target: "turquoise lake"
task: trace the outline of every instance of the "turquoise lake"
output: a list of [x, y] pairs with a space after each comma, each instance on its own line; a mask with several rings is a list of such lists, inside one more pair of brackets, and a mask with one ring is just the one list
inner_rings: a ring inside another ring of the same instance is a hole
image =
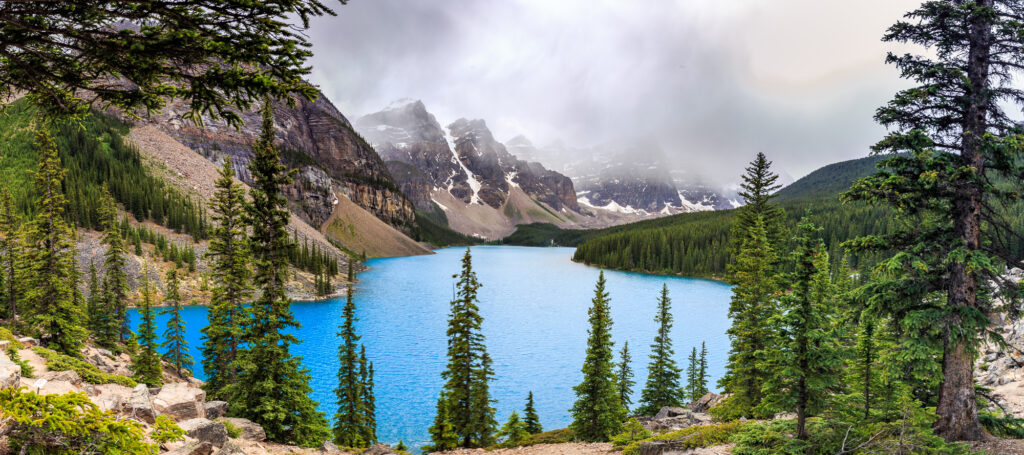
[[[490, 386], [500, 424], [515, 410], [521, 411], [528, 392], [532, 390], [544, 429], [564, 428], [571, 421], [568, 412], [574, 401], [572, 387], [580, 381], [588, 326], [587, 313], [599, 269], [571, 262], [573, 249], [496, 246], [472, 247], [474, 268], [481, 282], [480, 305], [488, 351], [493, 358], [496, 377]], [[448, 248], [427, 256], [375, 259], [366, 262], [370, 269], [360, 274], [355, 293], [359, 332], [377, 372], [375, 377], [379, 439], [392, 445], [403, 439], [411, 448], [426, 445], [445, 364], [447, 314], [453, 291], [453, 274], [458, 273], [464, 248]], [[730, 286], [714, 281], [610, 271], [606, 275], [614, 323], [613, 332], [616, 353], [625, 341], [629, 342], [637, 384], [633, 402], [638, 401], [645, 380], [649, 351], [656, 329], [653, 319], [662, 283], [668, 283], [675, 319], [672, 335], [677, 361], [684, 369], [691, 347], [707, 343], [712, 390], [723, 371], [729, 345], [727, 335]], [[302, 327], [296, 333], [302, 343], [291, 349], [311, 372], [314, 397], [329, 419], [333, 414], [337, 366], [337, 331], [344, 299], [317, 302], [295, 302], [291, 308]], [[207, 324], [205, 307], [184, 308], [192, 357], [196, 358], [196, 377], [205, 378], [200, 367], [200, 329]], [[158, 315], [158, 333], [162, 333], [168, 316]], [[130, 313], [133, 327], [138, 324], [138, 313]]]

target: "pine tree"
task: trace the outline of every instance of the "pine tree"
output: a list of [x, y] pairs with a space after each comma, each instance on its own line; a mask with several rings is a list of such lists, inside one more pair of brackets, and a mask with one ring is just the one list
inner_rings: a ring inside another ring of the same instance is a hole
[[[447, 417], [461, 447], [485, 447], [493, 440], [493, 434], [497, 425], [488, 390], [488, 383], [493, 375], [481, 332], [482, 318], [479, 313], [477, 292], [481, 286], [472, 267], [471, 251], [467, 248], [458, 277], [456, 297], [452, 300], [448, 323], [448, 365], [441, 375], [445, 382], [442, 395], [447, 401]], [[435, 447], [441, 441], [434, 440]]]
[[353, 299], [352, 286], [349, 286], [343, 311], [344, 318], [337, 334], [342, 341], [338, 348], [339, 366], [337, 374], [338, 384], [334, 391], [336, 398], [337, 410], [334, 416], [333, 437], [334, 442], [340, 446], [349, 447], [368, 447], [370, 442], [363, 439], [366, 411], [363, 391], [364, 385], [360, 373], [360, 360], [357, 350], [357, 345], [359, 338], [355, 331], [355, 304]]
[[117, 206], [106, 185], [103, 185], [99, 215], [104, 229], [102, 241], [107, 247], [104, 257], [104, 267], [103, 288], [104, 304], [102, 308], [104, 325], [97, 334], [99, 343], [103, 346], [113, 349], [119, 343], [125, 343], [131, 333], [127, 318], [127, 297], [128, 289], [125, 258], [126, 254], [125, 246], [117, 216]]
[[658, 309], [654, 320], [658, 325], [658, 331], [651, 346], [652, 350], [648, 367], [648, 376], [644, 388], [641, 393], [641, 407], [638, 412], [644, 415], [655, 415], [663, 406], [680, 407], [685, 395], [680, 382], [680, 369], [675, 362], [671, 339], [672, 318], [671, 303], [668, 293], [667, 284], [663, 286], [658, 302]]
[[602, 270], [599, 276], [595, 289], [591, 307], [588, 311], [590, 326], [585, 359], [582, 368], [583, 378], [580, 384], [574, 387], [577, 399], [570, 412], [573, 418], [570, 428], [576, 437], [585, 441], [606, 441], [619, 432], [626, 417], [626, 411], [619, 399], [613, 368], [613, 343], [611, 339], [611, 321], [608, 295], [605, 291], [605, 278]]
[[709, 379], [706, 343], [702, 341], [701, 346], [701, 350], [699, 356], [697, 378], [694, 401], [709, 393], [708, 384], [708, 379]]
[[202, 350], [203, 356], [203, 370], [208, 378], [203, 387], [209, 396], [218, 399], [225, 398], [222, 391], [226, 385], [236, 383], [238, 366], [235, 361], [239, 351], [244, 328], [248, 319], [248, 312], [244, 304], [251, 298], [250, 285], [251, 274], [248, 264], [250, 260], [246, 239], [246, 231], [244, 221], [245, 189], [234, 178], [234, 171], [230, 157], [226, 157], [215, 184], [216, 190], [211, 203], [215, 224], [212, 229], [207, 256], [212, 259], [210, 264], [214, 286], [212, 290], [208, 316], [209, 323], [202, 331], [204, 338]]
[[623, 407], [628, 411], [631, 404], [632, 404], [631, 397], [635, 383], [633, 380], [633, 371], [631, 367], [631, 356], [628, 347], [628, 341], [623, 343], [623, 347], [619, 354], [620, 359], [616, 374], [619, 397]]
[[36, 145], [39, 151], [40, 160], [38, 170], [35, 174], [35, 188], [38, 195], [38, 210], [33, 220], [26, 225], [23, 234], [22, 268], [17, 280], [24, 284], [24, 304], [27, 326], [34, 332], [39, 334], [41, 340], [46, 346], [70, 356], [79, 357], [82, 344], [86, 337], [83, 309], [75, 305], [75, 290], [67, 278], [73, 276], [75, 268], [73, 233], [64, 220], [65, 197], [62, 192], [62, 182], [65, 172], [62, 168], [53, 139], [46, 130], [39, 130], [36, 135]]
[[0, 306], [2, 306], [5, 317], [9, 322], [13, 322], [18, 314], [17, 306], [19, 294], [16, 274], [18, 258], [20, 254], [19, 246], [20, 240], [18, 236], [19, 220], [14, 208], [12, 197], [8, 190], [5, 188], [0, 191], [0, 273], [2, 285], [0, 292]]
[[779, 292], [779, 280], [775, 273], [776, 253], [769, 241], [762, 221], [757, 218], [738, 254], [732, 267], [734, 288], [729, 310], [732, 325], [727, 331], [731, 344], [725, 375], [719, 380], [719, 386], [732, 395], [727, 401], [737, 416], [751, 417], [763, 396], [761, 387], [766, 379], [763, 354], [769, 345], [772, 334], [766, 322], [777, 313], [777, 299]]
[[360, 437], [369, 446], [377, 443], [376, 426], [376, 410], [374, 390], [374, 368], [372, 363], [367, 360], [365, 349], [365, 345], [360, 346], [359, 367], [359, 378], [361, 397], [361, 408], [363, 412], [361, 420]]
[[140, 322], [136, 339], [139, 349], [133, 359], [132, 368], [134, 378], [139, 382], [152, 386], [160, 386], [162, 382], [162, 366], [159, 354], [157, 350], [156, 331], [156, 325], [153, 310], [153, 293], [147, 268], [143, 267], [140, 286], [141, 300], [139, 307]]
[[698, 385], [698, 375], [700, 371], [699, 361], [696, 347], [693, 347], [688, 359], [688, 365], [686, 370], [687, 378], [687, 383], [685, 389], [688, 400], [692, 402], [697, 400], [701, 395], [697, 395]]
[[223, 389], [231, 404], [230, 412], [260, 424], [270, 440], [306, 446], [317, 446], [330, 437], [330, 431], [323, 414], [317, 410], [317, 403], [310, 398], [311, 389], [309, 372], [301, 364], [301, 359], [290, 354], [290, 346], [299, 341], [288, 331], [299, 327], [290, 310], [290, 302], [285, 293], [284, 283], [288, 268], [287, 256], [290, 243], [286, 228], [290, 217], [286, 200], [281, 194], [281, 188], [290, 183], [291, 177], [280, 160], [278, 150], [273, 146], [274, 130], [271, 103], [264, 102], [262, 132], [253, 149], [254, 155], [249, 165], [253, 181], [252, 202], [248, 207], [247, 219], [252, 230], [250, 245], [255, 269], [254, 282], [261, 293], [251, 304], [252, 316], [241, 341], [248, 347], [239, 353], [237, 381]]
[[541, 433], [543, 429], [540, 423], [535, 407], [533, 394], [531, 390], [528, 394], [524, 411], [524, 421], [525, 427], [528, 433], [533, 434]]
[[510, 415], [508, 420], [502, 427], [499, 432], [499, 437], [505, 438], [503, 444], [510, 446], [517, 446], [528, 438], [530, 434], [526, 429], [525, 423], [520, 419], [517, 412], [513, 411]]
[[421, 448], [426, 452], [436, 452], [452, 450], [458, 447], [460, 439], [451, 421], [449, 413], [449, 399], [442, 393], [438, 399], [436, 408], [435, 417], [432, 425], [429, 429], [431, 440], [431, 444]]
[[778, 175], [770, 170], [772, 162], [768, 160], [763, 153], [758, 153], [755, 158], [745, 170], [740, 187], [739, 195], [743, 200], [743, 206], [736, 211], [736, 220], [732, 229], [731, 239], [733, 252], [738, 252], [751, 234], [754, 224], [760, 219], [769, 242], [773, 248], [779, 248], [785, 236], [784, 231], [784, 211], [770, 200], [775, 197], [774, 193], [782, 187], [778, 182]]
[[814, 238], [819, 230], [805, 218], [798, 227], [798, 232], [794, 239], [795, 249], [792, 254], [793, 271], [788, 278], [793, 290], [781, 299], [782, 311], [768, 322], [775, 330], [774, 346], [766, 351], [765, 368], [769, 374], [762, 388], [766, 393], [762, 405], [770, 412], [783, 410], [797, 413], [797, 438], [807, 440], [806, 419], [825, 407], [830, 391], [837, 385], [841, 360], [836, 344], [831, 319], [835, 312], [828, 256], [821, 241]]
[[164, 351], [163, 358], [174, 367], [175, 371], [179, 377], [183, 377], [192, 367], [194, 362], [190, 354], [185, 337], [186, 331], [185, 322], [181, 315], [182, 304], [181, 300], [177, 270], [171, 269], [166, 276], [166, 293], [164, 302], [167, 306], [161, 313], [170, 315], [163, 336], [164, 340], [160, 345]]

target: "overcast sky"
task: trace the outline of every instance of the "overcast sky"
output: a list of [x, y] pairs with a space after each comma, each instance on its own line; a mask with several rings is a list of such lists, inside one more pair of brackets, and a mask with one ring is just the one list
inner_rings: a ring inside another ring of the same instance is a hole
[[831, 162], [864, 156], [885, 131], [872, 121], [873, 111], [906, 84], [884, 60], [886, 50], [906, 50], [879, 41], [886, 28], [921, 2], [913, 0], [427, 0], [350, 0], [349, 5], [336, 7], [339, 16], [317, 19], [309, 32], [314, 44], [313, 80], [350, 119], [376, 111], [398, 98], [421, 99], [444, 125], [460, 117], [485, 119], [499, 141], [524, 133], [539, 146], [556, 140], [579, 146], [636, 138], [656, 137], [676, 165], [725, 185], [736, 181], [743, 166], [758, 150], [766, 153], [780, 171], [798, 177]]

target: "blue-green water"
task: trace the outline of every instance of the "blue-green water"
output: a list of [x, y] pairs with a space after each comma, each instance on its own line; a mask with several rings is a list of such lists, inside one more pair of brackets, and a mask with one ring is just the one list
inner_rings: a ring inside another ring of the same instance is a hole
[[[479, 292], [483, 326], [496, 375], [491, 387], [499, 422], [503, 422], [512, 410], [522, 410], [527, 392], [533, 391], [541, 421], [546, 429], [564, 428], [570, 421], [568, 410], [574, 402], [573, 386], [579, 382], [587, 332], [587, 312], [599, 269], [570, 262], [572, 248], [534, 248], [499, 246], [473, 247], [473, 265], [483, 286]], [[453, 292], [453, 275], [459, 272], [463, 248], [439, 249], [436, 255], [369, 260], [370, 270], [360, 274], [356, 292], [358, 330], [376, 369], [376, 392], [380, 440], [394, 444], [401, 439], [414, 448], [427, 443], [445, 361], [448, 306]], [[691, 347], [707, 341], [712, 389], [723, 371], [727, 350], [729, 286], [713, 281], [610, 271], [606, 273], [614, 323], [613, 334], [617, 352], [624, 340], [629, 342], [637, 383], [634, 401], [638, 401], [646, 376], [649, 347], [657, 329], [653, 321], [657, 296], [663, 283], [668, 283], [676, 321], [672, 334], [678, 363], [684, 367]], [[337, 326], [340, 321], [343, 299], [320, 302], [295, 302], [291, 308], [302, 327], [296, 333], [303, 342], [292, 350], [311, 372], [314, 397], [328, 417], [333, 416], [337, 362]], [[196, 377], [204, 377], [199, 365], [200, 329], [207, 324], [205, 307], [188, 307], [184, 309], [192, 355], [197, 360]], [[162, 332], [168, 316], [158, 316], [158, 332]], [[132, 311], [132, 325], [138, 324], [138, 314]]]

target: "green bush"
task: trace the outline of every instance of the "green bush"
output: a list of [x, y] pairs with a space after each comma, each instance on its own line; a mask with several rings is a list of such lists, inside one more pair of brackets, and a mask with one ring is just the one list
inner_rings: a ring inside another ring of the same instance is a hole
[[614, 448], [620, 450], [632, 443], [652, 437], [653, 433], [645, 429], [636, 418], [629, 420], [623, 427], [623, 432], [612, 437], [611, 440]]
[[9, 329], [4, 327], [0, 327], [0, 341], [10, 341], [10, 346], [8, 347], [18, 350], [24, 349], [24, 345], [20, 342], [17, 339]]
[[[575, 437], [572, 431], [567, 428], [533, 434], [515, 446], [522, 447], [543, 444], [553, 444], [566, 443], [574, 441]], [[508, 447], [508, 445], [502, 444], [498, 444], [488, 447], [488, 450], [492, 449]]]
[[227, 433], [230, 438], [238, 438], [241, 434], [242, 430], [230, 422], [231, 421], [224, 420], [219, 421], [224, 425]]
[[18, 350], [10, 346], [7, 351], [8, 356], [11, 361], [20, 366], [21, 372], [21, 377], [34, 377], [34, 371], [31, 365], [20, 357]]
[[738, 430], [746, 424], [739, 422], [730, 422], [721, 424], [693, 426], [677, 431], [662, 434], [629, 444], [623, 450], [623, 455], [638, 455], [641, 442], [650, 441], [679, 441], [680, 449], [692, 449], [716, 446], [730, 442], [732, 436], [736, 434]]
[[88, 363], [80, 359], [73, 358], [42, 347], [34, 347], [33, 351], [40, 355], [46, 362], [48, 369], [55, 371], [61, 371], [70, 370], [74, 371], [86, 382], [92, 384], [99, 384], [114, 383], [128, 387], [134, 387], [138, 384], [133, 379], [119, 375], [106, 373], [100, 370], [95, 366]]
[[820, 455], [840, 453], [890, 453], [964, 455], [971, 453], [969, 446], [961, 443], [948, 443], [933, 434], [930, 426], [934, 419], [934, 410], [918, 408], [909, 412], [907, 419], [889, 422], [847, 421], [836, 419], [810, 418], [807, 422], [808, 441], [795, 439], [796, 420], [780, 420], [747, 424], [732, 438], [736, 445], [731, 452], [735, 455]]
[[155, 428], [151, 435], [152, 440], [162, 444], [181, 440], [185, 437], [185, 431], [178, 426], [173, 419], [165, 415], [156, 416]]
[[144, 442], [145, 436], [141, 426], [132, 420], [118, 419], [111, 414], [102, 412], [82, 393], [43, 396], [32, 392], [12, 389], [0, 390], [0, 407], [3, 411], [8, 441], [12, 453], [49, 454], [59, 454], [68, 453], [93, 455], [108, 454], [135, 455], [151, 455], [157, 452], [157, 447]]

